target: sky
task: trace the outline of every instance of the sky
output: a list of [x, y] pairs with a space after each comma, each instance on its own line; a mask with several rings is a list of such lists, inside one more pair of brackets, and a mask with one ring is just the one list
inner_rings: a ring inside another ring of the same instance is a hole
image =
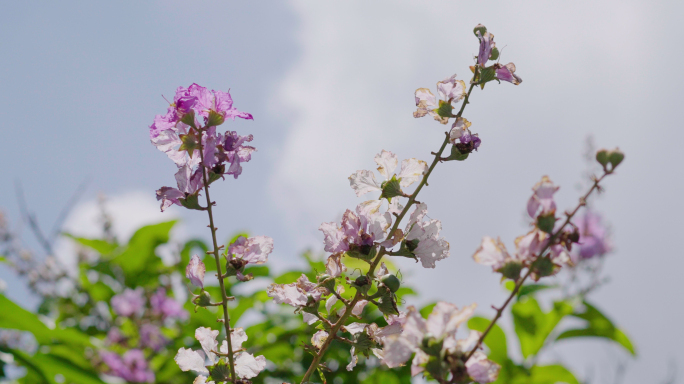
[[[679, 19], [684, 7], [678, 2], [614, 1], [512, 1], [507, 3], [464, 1], [378, 1], [310, 2], [294, 0], [259, 4], [233, 1], [63, 2], [57, 4], [29, 1], [6, 4], [0, 18], [2, 45], [0, 81], [8, 92], [0, 95], [0, 117], [4, 123], [0, 193], [2, 209], [15, 224], [20, 218], [14, 190], [14, 181], [21, 181], [28, 204], [43, 226], [49, 229], [72, 194], [85, 179], [89, 180], [85, 193], [64, 226], [76, 234], [94, 234], [97, 194], [107, 195], [119, 234], [125, 239], [138, 225], [181, 217], [177, 237], [207, 236], [203, 214], [174, 208], [161, 214], [153, 191], [174, 181], [175, 166], [149, 143], [148, 128], [155, 114], [164, 113], [176, 87], [197, 83], [215, 89], [230, 90], [237, 108], [254, 114], [255, 120], [228, 122], [230, 130], [254, 134], [255, 153], [239, 179], [216, 183], [211, 195], [217, 202], [217, 225], [225, 237], [240, 230], [274, 237], [275, 250], [268, 262], [280, 269], [294, 268], [303, 249], [323, 250], [319, 223], [333, 221], [365, 199], [356, 197], [347, 178], [358, 169], [374, 169], [373, 156], [386, 148], [403, 159], [413, 157], [428, 161], [443, 139], [444, 127], [428, 118], [414, 119], [414, 91], [455, 74], [466, 81], [478, 43], [471, 29], [480, 22], [495, 34], [503, 63], [514, 62], [523, 84], [490, 84], [483, 90], [476, 89], [464, 114], [483, 141], [480, 150], [464, 162], [439, 164], [419, 198], [428, 204], [429, 217], [442, 220], [442, 234], [451, 244], [451, 257], [438, 263], [437, 269], [423, 269], [412, 263], [400, 263], [407, 280], [421, 292], [420, 302], [446, 300], [461, 305], [479, 302], [479, 314], [492, 316], [490, 306], [504, 301], [505, 293], [489, 269], [475, 264], [471, 257], [484, 235], [499, 236], [512, 250], [514, 238], [526, 232], [524, 209], [533, 185], [545, 174], [562, 187], [556, 195], [560, 209], [575, 207], [585, 163], [581, 157], [589, 134], [599, 147], [621, 147], [627, 158], [593, 206], [610, 221], [616, 249], [604, 267], [611, 280], [592, 299], [629, 334], [638, 346], [639, 358], [633, 361], [601, 342], [568, 342], [552, 352], [584, 374], [623, 359], [629, 362], [625, 384], [653, 382], [666, 377], [671, 362], [684, 368], [683, 335], [678, 279], [684, 266], [681, 248], [676, 242], [684, 228], [677, 215], [684, 212], [681, 143], [684, 139], [679, 110], [684, 73], [676, 69], [684, 54], [677, 48], [684, 32]], [[6, 269], [0, 271], [10, 297], [30, 303], [26, 290]], [[25, 225], [21, 232], [27, 246], [37, 245]], [[60, 252], [69, 253], [69, 245], [61, 240]]]

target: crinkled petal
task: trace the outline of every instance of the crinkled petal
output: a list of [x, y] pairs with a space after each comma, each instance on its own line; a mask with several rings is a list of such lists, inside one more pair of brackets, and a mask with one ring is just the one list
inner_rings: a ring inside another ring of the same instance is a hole
[[415, 99], [417, 110], [412, 114], [416, 118], [422, 117], [431, 112], [438, 107], [436, 98], [430, 90], [426, 88], [420, 88], [415, 91]]
[[313, 314], [306, 312], [302, 312], [303, 318], [303, 320], [306, 324], [311, 325], [319, 321], [319, 318]]
[[185, 198], [185, 194], [179, 190], [175, 188], [167, 187], [163, 187], [156, 191], [157, 198], [158, 202], [160, 199], [162, 202], [160, 207], [162, 212], [173, 204], [181, 206], [179, 199]]
[[297, 283], [293, 283], [289, 284], [273, 284], [269, 286], [267, 292], [269, 297], [272, 297], [277, 304], [287, 304], [294, 307], [306, 305], [308, 299], [306, 293], [295, 284]]
[[319, 330], [312, 336], [311, 341], [312, 345], [316, 347], [318, 349], [322, 348], [322, 347], [324, 343], [327, 339], [329, 335], [327, 332], [323, 330]]
[[255, 357], [251, 354], [246, 352], [240, 352], [235, 355], [234, 364], [236, 374], [239, 378], [246, 379], [250, 379], [256, 377], [259, 373], [265, 369], [266, 365], [266, 358], [262, 355]]
[[375, 156], [374, 160], [378, 165], [377, 169], [381, 175], [385, 177], [386, 181], [390, 179], [396, 168], [398, 163], [398, 159], [396, 155], [390, 151], [382, 150], [381, 153]]
[[350, 352], [351, 356], [350, 359], [350, 363], [346, 366], [346, 370], [348, 371], [352, 371], [355, 366], [357, 365], [358, 361], [358, 357], [355, 352], [355, 348], [356, 347], [352, 346]]
[[412, 359], [411, 372], [411, 376], [415, 376], [424, 371], [425, 369], [423, 366], [429, 361], [429, 357], [426, 353], [421, 350], [417, 350], [413, 360]]
[[349, 333], [353, 334], [353, 335], [364, 331], [364, 329], [369, 325], [365, 323], [361, 323], [355, 322], [344, 326]]
[[236, 350], [242, 347], [242, 343], [246, 341], [248, 337], [243, 328], [239, 327], [237, 328], [233, 328], [231, 332], [231, 338], [232, 350]]
[[339, 228], [336, 223], [332, 222], [328, 223], [322, 223], [318, 229], [324, 234], [324, 250], [328, 252], [335, 253], [346, 252], [349, 248], [348, 243], [344, 240], [346, 240], [346, 236], [343, 229]]
[[361, 170], [356, 172], [349, 177], [350, 185], [354, 190], [357, 196], [360, 196], [369, 192], [376, 191], [381, 191], [381, 185], [376, 180], [373, 172], [366, 170]]
[[449, 243], [443, 239], [428, 238], [420, 241], [414, 252], [415, 256], [419, 258], [424, 268], [435, 268], [435, 262], [448, 257], [449, 255]]
[[360, 316], [363, 310], [368, 303], [368, 301], [366, 300], [359, 300], [356, 304], [352, 310], [352, 314], [356, 316]]
[[330, 314], [331, 312], [331, 310], [334, 305], [338, 300], [338, 299], [335, 295], [331, 295], [326, 301], [325, 307], [327, 312]]
[[208, 375], [210, 373], [204, 365], [205, 359], [198, 351], [194, 351], [188, 348], [180, 348], [177, 354], [174, 358], [174, 360], [182, 371], [187, 371], [192, 370], [199, 373]]
[[245, 261], [249, 264], [263, 264], [268, 260], [268, 256], [273, 250], [273, 239], [267, 236], [256, 236], [248, 238], [247, 239], [241, 235], [234, 243], [229, 246], [228, 254]]
[[400, 173], [397, 176], [401, 179], [400, 183], [401, 187], [407, 187], [417, 181], [421, 180], [428, 167], [427, 163], [424, 161], [413, 158], [410, 159], [406, 159], [402, 161]]
[[501, 240], [485, 236], [483, 238], [480, 246], [473, 256], [473, 258], [477, 263], [488, 266], [492, 266], [494, 270], [501, 268], [507, 261], [512, 259]]
[[412, 355], [415, 349], [414, 345], [405, 338], [399, 335], [393, 335], [386, 338], [383, 350], [383, 361], [388, 367], [393, 368], [403, 365]]
[[476, 351], [465, 364], [469, 376], [475, 381], [481, 384], [484, 384], [494, 382], [498, 378], [498, 374], [501, 367], [497, 364], [487, 359], [486, 355], [480, 351]]
[[193, 384], [215, 384], [215, 382], [213, 381], [206, 381], [207, 379], [207, 377], [200, 375], [201, 376], [197, 376], [193, 382]]
[[346, 267], [341, 260], [341, 253], [337, 253], [329, 256], [326, 262], [326, 273], [330, 276], [334, 278], [341, 276], [342, 272], [346, 271]]
[[205, 327], [198, 327], [195, 332], [195, 337], [200, 343], [205, 353], [208, 357], [212, 364], [216, 363], [217, 357], [212, 351], [218, 351], [218, 343], [216, 339], [219, 334], [219, 330], [213, 330], [209, 328]]
[[189, 263], [186, 268], [186, 277], [190, 280], [192, 284], [198, 287], [203, 288], [203, 282], [206, 270], [204, 263], [200, 259], [198, 255], [193, 255]]

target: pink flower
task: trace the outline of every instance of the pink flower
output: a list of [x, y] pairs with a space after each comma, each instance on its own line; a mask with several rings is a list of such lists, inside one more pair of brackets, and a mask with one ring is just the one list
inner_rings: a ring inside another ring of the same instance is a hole
[[379, 199], [362, 203], [358, 205], [355, 212], [347, 210], [344, 214], [339, 227], [336, 223], [323, 223], [318, 229], [324, 233], [324, 249], [329, 252], [335, 253], [351, 251], [358, 251], [367, 253], [376, 241], [381, 241], [387, 236], [387, 232], [393, 219], [388, 211], [381, 215], [378, 211], [382, 203]]
[[120, 316], [129, 317], [135, 314], [140, 314], [144, 307], [146, 302], [143, 289], [142, 287], [139, 287], [134, 290], [128, 288], [122, 293], [114, 296], [111, 300], [111, 305], [115, 313], [116, 313]]
[[[399, 181], [400, 187], [407, 187], [421, 179], [428, 167], [426, 162], [414, 158], [403, 160], [399, 174], [394, 173], [398, 163], [397, 156], [391, 152], [383, 150], [380, 154], [376, 155], [374, 159], [378, 167], [377, 169], [387, 182], [394, 178]], [[383, 188], [383, 184], [377, 182], [373, 171], [364, 170], [360, 170], [349, 176], [350, 185], [358, 197], [369, 192], [376, 191], [382, 192]]]
[[447, 124], [449, 116], [443, 112], [448, 112], [450, 114], [456, 103], [460, 102], [465, 97], [466, 91], [465, 82], [461, 80], [456, 80], [456, 74], [437, 83], [437, 87], [440, 100], [438, 101], [433, 93], [428, 88], [420, 88], [415, 91], [415, 101], [417, 109], [413, 114], [414, 118], [419, 118], [428, 114], [438, 121], [443, 124]]
[[[530, 198], [527, 205], [527, 211], [530, 217], [534, 218], [538, 215], [544, 215], [555, 212], [556, 206], [553, 196], [560, 187], [554, 185], [554, 184], [547, 176], [543, 176], [540, 182], [537, 183], [533, 188], [534, 193]], [[539, 213], [538, 211], [541, 206], [541, 210]]]
[[507, 263], [518, 260], [517, 255], [515, 257], [511, 257], [505, 247], [505, 246], [498, 237], [496, 240], [490, 237], [486, 236], [483, 238], [480, 246], [473, 256], [474, 259], [477, 263], [488, 266], [492, 266], [493, 271], [497, 271], [504, 267]]
[[[494, 35], [486, 31], [487, 30], [481, 24], [475, 27], [476, 32], [475, 32], [480, 42], [479, 53], [478, 52], [477, 63], [483, 68], [489, 60], [493, 50], [496, 46], [494, 39]], [[483, 28], [485, 31], [483, 34], [478, 28]]]
[[190, 280], [192, 284], [200, 288], [203, 288], [203, 282], [206, 270], [206, 266], [200, 259], [198, 255], [193, 255], [189, 263], [186, 268], [186, 277]]
[[318, 287], [318, 285], [309, 281], [306, 275], [302, 274], [298, 280], [294, 283], [288, 284], [273, 284], [267, 288], [268, 296], [273, 298], [276, 304], [287, 304], [295, 307], [306, 306], [310, 299], [314, 302], [319, 302], [322, 295], [328, 293], [326, 289], [322, 287]]
[[267, 236], [258, 236], [247, 238], [240, 236], [234, 243], [229, 246], [227, 255], [229, 259], [229, 261], [235, 259], [241, 260], [243, 265], [250, 264], [263, 264], [268, 260], [268, 256], [273, 250], [273, 239]]
[[579, 220], [575, 222], [580, 236], [579, 242], [573, 250], [573, 259], [589, 259], [595, 257], [600, 257], [610, 252], [613, 246], [606, 227], [603, 225], [601, 216], [599, 214], [587, 209], [584, 214]]
[[522, 79], [519, 76], [515, 75], [516, 68], [514, 64], [510, 63], [504, 65], [498, 64], [494, 64], [495, 74], [497, 79], [513, 83], [515, 85], [522, 83]]

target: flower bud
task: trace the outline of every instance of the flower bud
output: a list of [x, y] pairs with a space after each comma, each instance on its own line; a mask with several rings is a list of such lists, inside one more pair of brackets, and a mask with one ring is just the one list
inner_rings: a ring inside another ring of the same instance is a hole
[[615, 169], [624, 159], [625, 155], [617, 148], [616, 149], [610, 152], [608, 156], [608, 160], [611, 164], [612, 165], [612, 169]]
[[604, 149], [600, 150], [596, 153], [596, 160], [604, 167], [606, 167], [609, 162], [608, 157], [608, 151]]
[[555, 210], [545, 215], [541, 214], [537, 217], [536, 227], [542, 231], [548, 233], [552, 233], [555, 225], [556, 220], [555, 215]]
[[499, 269], [497, 271], [501, 273], [504, 276], [502, 277], [516, 281], [520, 278], [520, 274], [523, 266], [521, 262], [517, 261], [510, 261], [505, 264]]
[[491, 51], [491, 53], [489, 59], [490, 60], [494, 61], [498, 59], [499, 55], [499, 51], [498, 48], [494, 47], [493, 47]]
[[385, 285], [392, 293], [394, 293], [399, 289], [401, 284], [399, 280], [395, 275], [391, 274], [383, 275], [380, 279], [381, 283]]
[[212, 302], [211, 300], [211, 296], [207, 291], [203, 290], [202, 290], [199, 295], [194, 297], [195, 298], [191, 301], [197, 306], [202, 307], [206, 307], [210, 306]]
[[[473, 31], [476, 36], [479, 37], [484, 36], [484, 35], [487, 31], [486, 27], [484, 25], [480, 24], [478, 24], [474, 29]], [[479, 36], [478, 34], [479, 31]]]

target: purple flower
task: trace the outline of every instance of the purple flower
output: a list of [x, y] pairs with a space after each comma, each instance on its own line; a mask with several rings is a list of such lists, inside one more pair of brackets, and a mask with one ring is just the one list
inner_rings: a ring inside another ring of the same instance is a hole
[[484, 67], [490, 58], [492, 51], [496, 45], [494, 41], [494, 35], [485, 31], [483, 35], [480, 30], [477, 30], [478, 26], [484, 28], [481, 24], [476, 27], [476, 34], [480, 41], [479, 54], [478, 52], [477, 62], [480, 66]]
[[379, 200], [371, 200], [358, 205], [355, 213], [348, 209], [344, 214], [339, 228], [336, 223], [323, 223], [318, 229], [324, 233], [324, 242], [326, 251], [334, 253], [352, 251], [368, 252], [376, 240], [381, 240], [386, 237], [386, 233], [392, 223], [392, 218], [389, 212], [382, 214], [378, 211], [382, 202]]
[[121, 342], [125, 340], [125, 337], [117, 327], [113, 327], [109, 329], [109, 330], [106, 337], [106, 341], [108, 345], [121, 343]]
[[602, 223], [602, 219], [600, 215], [588, 209], [576, 224], [580, 235], [579, 242], [573, 252], [573, 259], [587, 259], [595, 257], [601, 257], [612, 250], [612, 244], [608, 232]]
[[245, 119], [253, 120], [253, 116], [251, 114], [239, 111], [233, 107], [233, 102], [232, 98], [228, 92], [209, 90], [196, 84], [190, 86], [192, 92], [197, 98], [198, 103], [194, 106], [197, 114], [207, 119], [209, 115], [210, 111], [212, 111], [220, 115], [225, 119], [239, 117]]
[[185, 165], [179, 169], [175, 176], [178, 188], [163, 187], [156, 191], [157, 201], [162, 201], [160, 208], [162, 212], [173, 204], [182, 206], [179, 199], [183, 199], [198, 192], [203, 186], [203, 181], [202, 168], [199, 168], [193, 172], [191, 166]]
[[198, 255], [193, 255], [186, 269], [186, 277], [190, 280], [192, 284], [198, 287], [203, 288], [203, 282], [206, 270], [206, 266], [200, 259]]
[[110, 351], [101, 351], [100, 356], [103, 362], [109, 369], [108, 373], [121, 378], [129, 382], [142, 383], [151, 383], [155, 381], [155, 375], [149, 368], [142, 351], [138, 349], [131, 349], [122, 356]]
[[166, 291], [164, 288], [160, 288], [150, 297], [150, 304], [155, 315], [164, 317], [162, 319], [173, 319], [184, 320], [188, 318], [188, 313], [183, 309], [181, 304], [174, 299], [166, 295]]
[[142, 311], [146, 301], [144, 295], [143, 287], [139, 287], [134, 290], [128, 288], [122, 293], [111, 298], [111, 305], [115, 313], [121, 316], [129, 317]]
[[[552, 213], [556, 211], [556, 204], [552, 196], [558, 191], [559, 187], [555, 186], [553, 182], [547, 176], [543, 176], [541, 181], [536, 184], [533, 188], [534, 193], [528, 201], [527, 210], [530, 217], [534, 218], [538, 215], [544, 215]], [[541, 211], [538, 213], [540, 207], [541, 207]]]
[[515, 85], [522, 83], [522, 79], [519, 76], [515, 75], [516, 68], [514, 64], [510, 63], [504, 65], [498, 64], [494, 64], [495, 72], [497, 79], [513, 83]]
[[148, 347], [156, 352], [160, 350], [168, 343], [168, 339], [163, 336], [160, 330], [157, 326], [150, 324], [143, 324], [140, 329], [140, 343], [142, 347]]
[[233, 258], [242, 260], [246, 264], [263, 264], [268, 260], [268, 256], [273, 250], [273, 239], [267, 236], [258, 236], [247, 238], [240, 236], [234, 243], [229, 246], [228, 251], [228, 257], [230, 262]]
[[222, 139], [218, 139], [222, 144], [222, 150], [219, 155], [220, 161], [229, 163], [229, 165], [223, 174], [233, 175], [236, 180], [242, 171], [241, 162], [247, 162], [251, 160], [251, 154], [256, 151], [255, 147], [242, 145], [246, 142], [249, 142], [253, 140], [253, 135], [241, 136], [234, 131], [227, 131]]

